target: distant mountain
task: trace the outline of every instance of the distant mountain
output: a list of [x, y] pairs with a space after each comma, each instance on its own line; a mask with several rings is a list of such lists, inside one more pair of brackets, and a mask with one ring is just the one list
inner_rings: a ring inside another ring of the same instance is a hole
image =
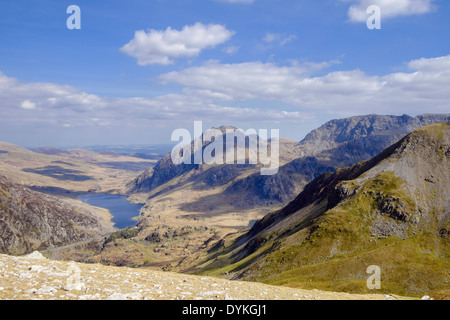
[[[250, 165], [248, 160], [250, 156], [249, 151], [249, 145], [258, 141], [258, 135], [250, 135], [245, 137], [246, 143], [244, 149], [246, 164], [236, 164], [238, 159], [235, 156], [235, 164], [209, 165], [203, 163], [199, 164], [194, 163], [195, 154], [204, 153], [205, 149], [214, 142], [208, 141], [204, 142], [204, 135], [209, 131], [206, 131], [201, 137], [196, 139], [201, 148], [200, 150], [194, 150], [195, 140], [191, 142], [191, 164], [173, 164], [170, 152], [153, 167], [148, 169], [135, 179], [129, 186], [132, 193], [150, 192], [160, 187], [174, 179], [188, 174], [190, 181], [194, 181], [198, 184], [205, 184], [206, 188], [226, 185], [241, 175], [256, 172], [261, 174], [259, 169], [262, 165]], [[282, 165], [298, 157], [295, 146], [297, 142], [284, 138], [280, 138], [280, 161]], [[218, 129], [222, 134], [225, 142], [227, 138], [227, 130], [240, 137], [245, 136], [237, 128], [230, 126], [223, 126], [221, 127], [212, 129]], [[223, 155], [223, 162], [226, 163], [226, 157], [227, 151], [224, 144]], [[235, 146], [235, 150], [239, 152], [242, 148]], [[171, 182], [169, 190], [175, 185]]]
[[134, 153], [129, 155], [132, 157], [139, 158], [139, 159], [152, 160], [160, 160], [165, 156], [161, 154], [151, 153]]
[[278, 204], [286, 203], [293, 199], [303, 188], [306, 184], [322, 173], [334, 171], [338, 168], [351, 165], [370, 158], [377, 154], [412, 131], [427, 125], [444, 122], [450, 120], [450, 114], [430, 114], [412, 117], [406, 115], [400, 116], [370, 115], [353, 117], [330, 121], [309, 133], [296, 147], [300, 157], [281, 167], [277, 175], [271, 176], [263, 176], [256, 174], [251, 175], [242, 179], [238, 179], [226, 189], [225, 193], [231, 196], [240, 197], [247, 201], [238, 201], [246, 206]]
[[[307, 185], [297, 197], [282, 209], [266, 216], [260, 220], [247, 232], [234, 240], [230, 236], [218, 242], [201, 261], [194, 262], [198, 266], [190, 271], [211, 274], [230, 274], [234, 279], [255, 280], [267, 283], [307, 288], [356, 292], [370, 292], [366, 285], [368, 277], [367, 270], [368, 266], [378, 266], [381, 270], [381, 292], [418, 295], [431, 291], [449, 290], [450, 244], [450, 122], [425, 127], [415, 131], [369, 160], [329, 173], [322, 174]], [[355, 135], [349, 133], [343, 140]]]
[[67, 150], [53, 147], [41, 147], [39, 148], [31, 148], [30, 150], [34, 152], [49, 155], [71, 156], [71, 152]]
[[[433, 123], [440, 123], [450, 120], [450, 114], [430, 114], [415, 117], [374, 115], [360, 116], [330, 121], [309, 133], [299, 144], [287, 139], [280, 139], [280, 154], [282, 166], [277, 174], [272, 176], [263, 176], [253, 166], [249, 166], [244, 170], [239, 166], [216, 166], [224, 169], [211, 169], [211, 179], [215, 180], [214, 176], [221, 175], [218, 184], [226, 187], [225, 194], [241, 200], [236, 202], [237, 207], [248, 208], [261, 205], [280, 205], [293, 199], [303, 188], [310, 181], [322, 173], [334, 171], [339, 167], [348, 166], [367, 159], [374, 156], [393, 143], [414, 130]], [[191, 171], [202, 173], [212, 166], [194, 165], [174, 165], [168, 153], [154, 168], [150, 168], [139, 176], [130, 186], [131, 192], [149, 192], [167, 183], [173, 179], [182, 176]], [[226, 127], [220, 127], [224, 133]]]
[[[162, 156], [157, 156], [145, 155], [141, 154], [141, 156], [129, 155], [124, 155], [111, 151], [100, 151], [98, 152], [86, 149], [62, 149], [51, 147], [43, 147], [39, 148], [29, 149], [35, 153], [53, 156], [59, 156], [83, 161], [87, 163], [92, 163], [107, 168], [136, 172], [144, 171], [153, 166]], [[147, 160], [149, 161], [143, 161], [143, 159]]]
[[100, 235], [114, 230], [111, 225], [101, 221], [98, 217], [87, 210], [67, 203], [57, 198], [33, 191], [21, 185], [15, 183], [0, 174], [0, 253], [19, 255], [58, 246], [91, 239]]
[[47, 153], [36, 152], [8, 143], [0, 142], [0, 174], [11, 180], [24, 185], [34, 190], [52, 195], [74, 198], [83, 193], [89, 192], [112, 193], [126, 194], [126, 184], [140, 173], [157, 162], [126, 156], [108, 155], [82, 149], [69, 149], [63, 150], [51, 148], [43, 148]]

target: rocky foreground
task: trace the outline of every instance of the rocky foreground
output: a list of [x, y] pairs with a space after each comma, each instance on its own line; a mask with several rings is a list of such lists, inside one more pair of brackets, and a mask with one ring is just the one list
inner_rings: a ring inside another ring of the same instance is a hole
[[387, 300], [404, 299], [401, 297], [376, 294], [366, 295], [358, 295], [320, 291], [316, 290], [311, 291], [266, 285], [258, 283], [240, 282], [208, 277], [204, 277], [139, 269], [112, 267], [95, 264], [86, 264], [48, 260], [37, 251], [29, 255], [20, 257], [0, 255], [0, 299], [27, 300], [212, 300], [346, 300]]

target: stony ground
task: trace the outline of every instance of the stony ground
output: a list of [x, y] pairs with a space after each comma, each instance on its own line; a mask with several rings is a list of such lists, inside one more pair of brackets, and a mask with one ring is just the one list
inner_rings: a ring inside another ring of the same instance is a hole
[[30, 255], [22, 257], [0, 255], [0, 299], [29, 300], [107, 300], [217, 300], [268, 300], [272, 299], [281, 300], [363, 300], [372, 299], [385, 300], [402, 299], [397, 296], [375, 295], [355, 295], [343, 293], [337, 293], [314, 290], [310, 291], [290, 288], [272, 286], [256, 283], [240, 282], [208, 277], [204, 277], [139, 269], [111, 267], [94, 264], [86, 264], [48, 260], [39, 253], [35, 252]]

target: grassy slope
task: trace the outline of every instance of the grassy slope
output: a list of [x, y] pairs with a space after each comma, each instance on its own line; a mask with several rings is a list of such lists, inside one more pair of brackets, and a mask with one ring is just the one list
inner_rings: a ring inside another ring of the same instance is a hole
[[[344, 204], [328, 211], [316, 221], [313, 231], [302, 241], [294, 245], [296, 235], [290, 237], [282, 247], [266, 256], [263, 263], [263, 273], [255, 271], [255, 279], [268, 283], [300, 287], [364, 293], [369, 291], [366, 285], [366, 268], [371, 265], [379, 265], [382, 271], [382, 291], [400, 294], [421, 294], [430, 288], [441, 290], [449, 287], [444, 282], [448, 277], [450, 252], [447, 240], [427, 231], [414, 235], [404, 240], [394, 237], [380, 239], [372, 237], [369, 227], [375, 218], [376, 200], [368, 193], [383, 190], [387, 194], [408, 199], [401, 187], [402, 182], [391, 173], [386, 173], [367, 182], [359, 193]], [[383, 219], [393, 219], [388, 216]]]

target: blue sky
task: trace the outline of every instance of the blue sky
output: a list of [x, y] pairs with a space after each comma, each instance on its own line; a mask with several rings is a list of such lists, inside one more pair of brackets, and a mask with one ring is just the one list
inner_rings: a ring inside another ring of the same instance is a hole
[[[4, 0], [1, 5], [0, 36], [0, 140], [26, 146], [56, 146], [110, 144], [159, 144], [170, 143], [171, 132], [179, 127], [193, 130], [193, 120], [202, 120], [205, 127], [231, 125], [245, 129], [279, 128], [282, 136], [299, 140], [312, 129], [333, 118], [372, 113], [395, 115], [449, 112], [450, 84], [450, 2], [441, 0], [253, 0], [157, 0], [153, 1], [85, 0], [58, 1]], [[366, 25], [366, 8], [371, 4], [378, 4], [381, 10], [382, 30], [369, 30]], [[78, 5], [81, 10], [81, 30], [69, 30], [66, 25], [68, 5]]]

